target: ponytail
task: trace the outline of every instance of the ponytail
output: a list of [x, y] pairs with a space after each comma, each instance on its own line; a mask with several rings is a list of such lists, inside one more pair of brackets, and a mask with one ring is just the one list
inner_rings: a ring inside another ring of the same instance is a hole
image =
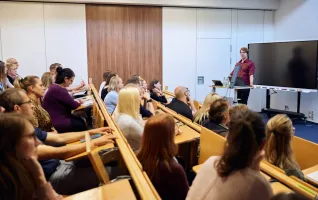
[[23, 90], [27, 91], [28, 87], [34, 85], [36, 83], [36, 79], [39, 79], [39, 77], [35, 76], [28, 76], [22, 79], [18, 79], [20, 78], [15, 79], [14, 83], [14, 87], [17, 88], [23, 89]]
[[251, 165], [257, 153], [261, 147], [264, 143], [265, 137], [265, 126], [260, 116], [257, 114], [249, 110], [241, 112], [235, 113], [231, 118], [227, 140], [228, 145], [225, 147], [224, 152], [220, 159], [216, 164], [216, 168], [217, 172], [220, 177], [225, 177], [229, 175], [234, 171], [243, 169]]
[[75, 77], [75, 73], [69, 68], [63, 68], [60, 66], [56, 68], [56, 73], [55, 82], [56, 84], [60, 84], [64, 83], [65, 79], [65, 78], [69, 79], [73, 77]]

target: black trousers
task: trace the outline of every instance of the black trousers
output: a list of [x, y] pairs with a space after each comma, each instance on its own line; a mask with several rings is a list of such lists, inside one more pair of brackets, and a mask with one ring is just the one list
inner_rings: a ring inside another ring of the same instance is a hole
[[238, 103], [247, 105], [250, 92], [250, 89], [240, 89], [242, 90], [238, 90], [237, 95]]

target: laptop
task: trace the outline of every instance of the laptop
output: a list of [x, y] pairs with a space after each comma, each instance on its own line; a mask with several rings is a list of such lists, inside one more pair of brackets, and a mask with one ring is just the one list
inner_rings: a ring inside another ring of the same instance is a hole
[[212, 80], [213, 84], [216, 86], [223, 86], [223, 83], [219, 80]]

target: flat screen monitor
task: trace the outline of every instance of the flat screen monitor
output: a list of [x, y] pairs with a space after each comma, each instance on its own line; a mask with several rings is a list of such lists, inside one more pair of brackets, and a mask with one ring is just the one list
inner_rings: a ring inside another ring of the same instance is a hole
[[264, 43], [249, 44], [249, 59], [255, 63], [254, 85], [258, 85], [273, 86], [294, 88], [307, 89], [317, 89], [317, 55], [318, 41], [302, 41], [300, 42], [286, 42]]

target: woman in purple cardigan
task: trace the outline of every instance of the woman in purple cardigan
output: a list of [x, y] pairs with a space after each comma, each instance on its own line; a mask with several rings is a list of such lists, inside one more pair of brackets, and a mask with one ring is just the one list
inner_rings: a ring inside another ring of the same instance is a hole
[[56, 72], [56, 76], [55, 83], [50, 86], [43, 101], [43, 106], [47, 111], [50, 115], [54, 127], [59, 133], [80, 131], [87, 130], [86, 123], [82, 118], [72, 115], [72, 111], [80, 106], [84, 102], [81, 100], [78, 101], [71, 97], [66, 88], [70, 86], [73, 83], [75, 76], [74, 72], [68, 68], [57, 67]]

